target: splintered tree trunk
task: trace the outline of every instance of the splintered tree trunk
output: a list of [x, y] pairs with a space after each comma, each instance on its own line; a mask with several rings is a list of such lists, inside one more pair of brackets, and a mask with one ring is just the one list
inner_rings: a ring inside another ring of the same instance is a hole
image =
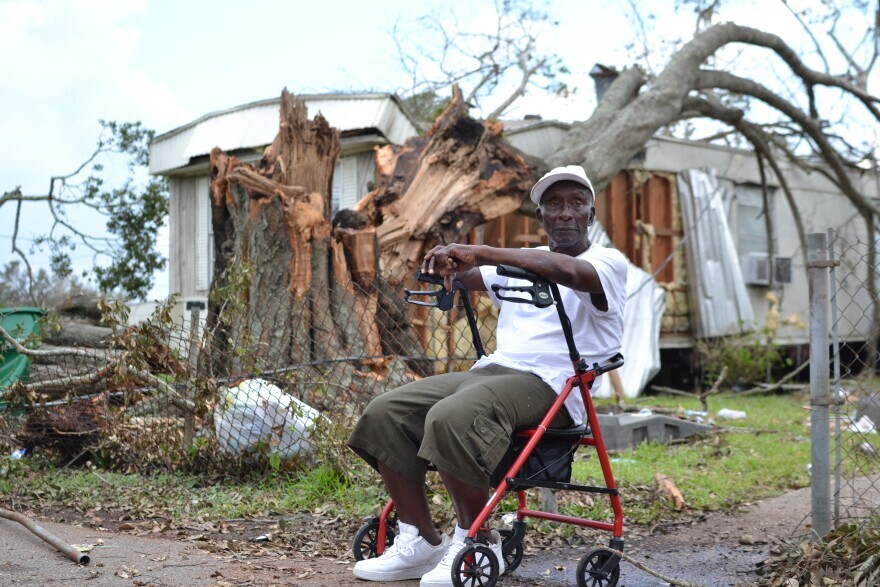
[[[502, 126], [469, 119], [466, 105], [456, 87], [451, 103], [425, 137], [410, 139], [404, 147], [377, 150], [377, 187], [353, 210], [342, 210], [329, 225], [331, 181], [339, 151], [339, 135], [320, 114], [310, 121], [303, 103], [283, 91], [279, 134], [255, 168], [215, 149], [211, 156], [213, 218], [215, 239], [215, 275], [209, 307], [208, 338], [203, 362], [212, 377], [236, 377], [269, 371], [294, 373], [304, 399], [317, 406], [336, 407], [339, 394], [353, 394], [368, 399], [386, 385], [403, 383], [415, 374], [429, 375], [431, 362], [419, 359], [424, 354], [396, 285], [417, 267], [425, 249], [437, 243], [462, 241], [474, 226], [519, 208], [536, 174], [520, 154], [501, 138]], [[404, 363], [393, 356], [408, 356]]]
[[377, 152], [377, 187], [356, 205], [356, 210], [369, 218], [376, 225], [383, 275], [393, 282], [400, 281], [417, 268], [425, 251], [434, 245], [464, 241], [472, 228], [520, 208], [534, 181], [537, 170], [528, 164], [523, 155], [502, 138], [503, 125], [489, 121], [484, 123], [468, 117], [468, 108], [458, 87], [454, 87], [452, 100], [425, 136], [409, 139], [403, 147], [384, 147]]
[[314, 293], [328, 291], [329, 196], [332, 174], [339, 151], [339, 133], [320, 115], [310, 122], [304, 103], [285, 91], [282, 95], [279, 133], [256, 168], [245, 165], [215, 149], [211, 154], [213, 219], [217, 254], [209, 326], [223, 334], [213, 341], [213, 370], [248, 369], [263, 370], [303, 364], [337, 354], [340, 348], [329, 307], [329, 296]]

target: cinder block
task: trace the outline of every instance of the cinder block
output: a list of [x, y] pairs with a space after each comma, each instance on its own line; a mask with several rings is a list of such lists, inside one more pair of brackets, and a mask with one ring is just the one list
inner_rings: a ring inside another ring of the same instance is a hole
[[711, 431], [711, 426], [663, 415], [641, 416], [626, 414], [614, 415], [598, 414], [599, 426], [607, 451], [622, 451], [646, 441], [661, 443]]
[[860, 397], [856, 419], [857, 420], [864, 416], [868, 416], [872, 421], [876, 428], [880, 428], [880, 394], [874, 392]]

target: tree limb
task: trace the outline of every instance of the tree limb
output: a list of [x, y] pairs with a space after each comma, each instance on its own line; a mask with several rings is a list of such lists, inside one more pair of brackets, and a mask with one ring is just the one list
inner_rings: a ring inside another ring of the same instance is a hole
[[[696, 85], [697, 89], [721, 88], [753, 97], [778, 110], [796, 122], [815, 143], [825, 161], [834, 172], [844, 193], [862, 214], [880, 215], [880, 209], [866, 198], [853, 186], [840, 157], [821, 130], [818, 122], [762, 85], [750, 80], [725, 72], [709, 70], [701, 70]], [[874, 108], [878, 121], [880, 121], [880, 112]]]
[[28, 349], [19, 342], [4, 328], [0, 325], [0, 333], [5, 341], [9, 344], [19, 353], [31, 357], [68, 356], [77, 356], [95, 359], [97, 351], [111, 356], [116, 356], [121, 352], [108, 349], [87, 349], [76, 348], [45, 350]]
[[525, 54], [521, 53], [519, 61], [523, 74], [517, 88], [494, 110], [485, 118], [491, 120], [496, 119], [512, 104], [520, 97], [524, 94], [530, 80], [533, 75], [546, 63], [546, 59], [539, 60], [533, 67], [529, 68], [527, 64]]
[[782, 388], [785, 384], [796, 376], [810, 364], [810, 360], [808, 359], [798, 367], [773, 384], [766, 386], [756, 386], [737, 393], [738, 396], [749, 395], [760, 393], [772, 392]]
[[701, 587], [700, 585], [683, 580], [668, 577], [648, 567], [642, 563], [628, 555], [618, 550], [610, 548], [606, 549], [628, 562], [637, 568], [663, 581], [672, 586], [679, 587]]

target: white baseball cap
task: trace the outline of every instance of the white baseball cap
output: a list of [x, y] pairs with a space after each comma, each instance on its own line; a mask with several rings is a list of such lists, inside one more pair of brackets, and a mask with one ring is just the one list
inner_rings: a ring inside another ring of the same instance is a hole
[[552, 185], [557, 182], [566, 180], [573, 181], [582, 185], [589, 189], [590, 193], [595, 197], [595, 193], [593, 187], [582, 166], [576, 165], [568, 165], [570, 166], [558, 167], [553, 169], [544, 175], [533, 187], [530, 193], [530, 198], [536, 205], [540, 205], [541, 198], [546, 190]]

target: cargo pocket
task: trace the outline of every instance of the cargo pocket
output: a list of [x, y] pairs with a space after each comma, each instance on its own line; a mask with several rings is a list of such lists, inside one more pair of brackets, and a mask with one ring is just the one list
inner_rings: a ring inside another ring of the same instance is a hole
[[505, 453], [510, 441], [510, 435], [502, 425], [487, 418], [482, 415], [477, 415], [468, 433], [468, 437], [473, 450], [473, 455], [485, 474], [490, 475]]

